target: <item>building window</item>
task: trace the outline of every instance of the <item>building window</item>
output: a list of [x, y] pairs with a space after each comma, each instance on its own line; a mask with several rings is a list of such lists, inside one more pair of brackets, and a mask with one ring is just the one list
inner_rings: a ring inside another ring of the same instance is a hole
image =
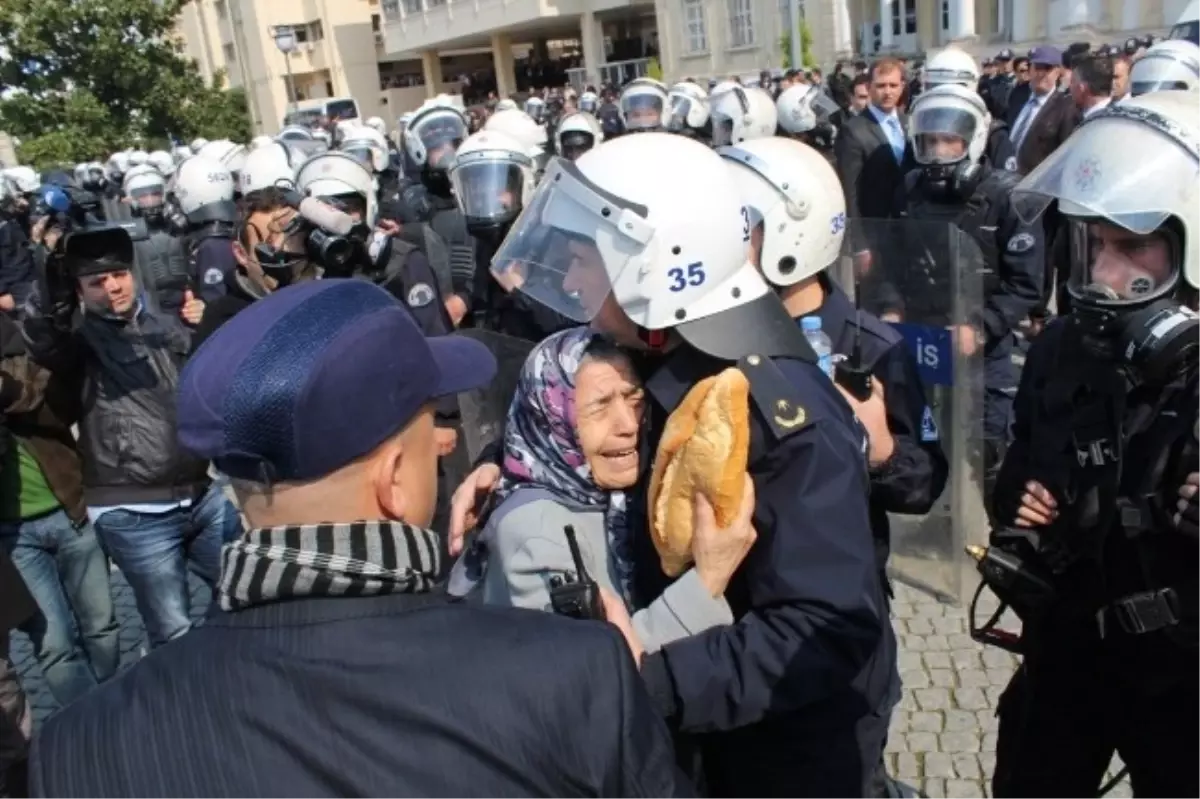
[[708, 47], [703, 0], [682, 0], [686, 33], [686, 53], [691, 54], [707, 52]]
[[214, 4], [214, 11], [219, 20], [225, 20], [227, 15], [227, 10], [225, 0], [217, 0]]
[[423, 9], [423, 5], [422, 0], [402, 0], [404, 9], [407, 14], [415, 14], [420, 13]]
[[950, 31], [950, 7], [949, 0], [942, 0], [941, 7], [941, 26], [943, 31]]
[[894, 37], [900, 36], [902, 32], [901, 25], [902, 4], [903, 0], [890, 0], [892, 33]]
[[373, 32], [379, 32], [381, 28], [381, 19], [380, 15], [376, 14], [371, 14], [371, 24]]
[[385, 18], [396, 18], [400, 16], [400, 5], [399, 0], [383, 0], [381, 7], [382, 12]]
[[321, 21], [317, 20], [308, 26], [311, 30], [311, 37], [314, 42], [323, 40], [324, 38], [323, 25]]
[[755, 44], [755, 34], [753, 22], [753, 0], [726, 0], [729, 20], [729, 47], [734, 48], [749, 46]]
[[224, 58], [226, 65], [233, 64], [236, 60], [236, 55], [234, 45], [230, 43], [222, 46]]

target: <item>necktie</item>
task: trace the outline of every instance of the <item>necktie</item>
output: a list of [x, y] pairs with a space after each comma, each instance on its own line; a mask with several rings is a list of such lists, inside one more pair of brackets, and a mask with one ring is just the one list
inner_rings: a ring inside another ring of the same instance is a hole
[[1015, 148], [1020, 149], [1029, 127], [1038, 109], [1038, 96], [1032, 95], [1015, 122], [1011, 139]]
[[887, 123], [892, 135], [889, 138], [897, 162], [901, 164], [904, 153], [904, 134], [900, 124], [897, 118], [893, 116], [887, 119]]

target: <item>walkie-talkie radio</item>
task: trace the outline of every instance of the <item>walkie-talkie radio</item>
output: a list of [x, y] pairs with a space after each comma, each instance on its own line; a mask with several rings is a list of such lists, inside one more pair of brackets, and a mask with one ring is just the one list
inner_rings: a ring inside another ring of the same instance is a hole
[[581, 556], [573, 526], [566, 525], [564, 531], [574, 564], [574, 572], [550, 578], [550, 598], [553, 611], [557, 614], [579, 619], [603, 620], [605, 616], [598, 586], [588, 575]]
[[847, 357], [839, 360], [835, 365], [835, 382], [842, 387], [857, 400], [864, 401], [870, 398], [872, 391], [872, 377], [870, 369], [862, 364], [861, 339], [862, 328], [861, 289], [857, 279], [854, 292], [855, 306], [855, 336], [851, 354]]

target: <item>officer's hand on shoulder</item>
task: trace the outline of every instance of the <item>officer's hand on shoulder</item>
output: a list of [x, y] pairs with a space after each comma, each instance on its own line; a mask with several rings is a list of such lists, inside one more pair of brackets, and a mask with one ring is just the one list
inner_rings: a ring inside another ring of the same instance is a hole
[[1200, 528], [1198, 528], [1198, 517], [1200, 513], [1198, 506], [1198, 497], [1200, 497], [1200, 473], [1195, 472], [1188, 474], [1183, 485], [1178, 490], [1177, 512], [1172, 519], [1178, 531], [1195, 538], [1200, 534]]
[[884, 463], [894, 454], [895, 442], [888, 426], [886, 401], [882, 381], [876, 379], [871, 381], [871, 395], [865, 400], [858, 400], [838, 383], [834, 384], [842, 394], [868, 433], [869, 451], [868, 457], [870, 466], [875, 467]]
[[435, 427], [435, 439], [439, 456], [446, 456], [452, 454], [456, 447], [457, 441], [457, 432], [454, 428], [442, 427]]
[[1048, 526], [1058, 517], [1057, 501], [1048, 489], [1038, 482], [1030, 480], [1026, 484], [1014, 522], [1015, 526], [1025, 528]]
[[395, 221], [388, 219], [380, 219], [376, 224], [377, 230], [389, 236], [396, 236], [400, 234], [401, 230], [401, 226]]
[[480, 511], [499, 481], [501, 474], [500, 466], [495, 463], [483, 463], [468, 475], [453, 493], [451, 502], [450, 525], [448, 541], [448, 551], [451, 557], [457, 557], [462, 552], [466, 533], [477, 525]]

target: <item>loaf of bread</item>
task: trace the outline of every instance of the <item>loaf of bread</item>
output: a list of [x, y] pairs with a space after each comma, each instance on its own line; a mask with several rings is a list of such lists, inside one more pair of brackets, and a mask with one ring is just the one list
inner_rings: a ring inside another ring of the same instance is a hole
[[749, 447], [749, 383], [744, 374], [735, 367], [696, 384], [669, 418], [655, 457], [650, 489], [651, 534], [665, 573], [673, 577], [682, 574], [691, 564], [695, 493], [702, 493], [712, 506], [719, 527], [727, 527], [737, 515], [743, 494]]

